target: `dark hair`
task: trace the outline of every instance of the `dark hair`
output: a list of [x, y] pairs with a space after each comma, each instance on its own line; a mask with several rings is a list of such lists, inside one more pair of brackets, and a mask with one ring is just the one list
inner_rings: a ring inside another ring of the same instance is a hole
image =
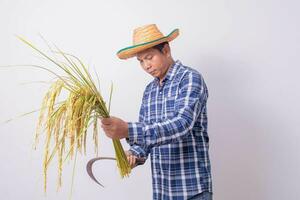
[[157, 49], [158, 51], [162, 53], [162, 50], [167, 43], [168, 45], [168, 42], [165, 42], [161, 43], [157, 45], [152, 47], [153, 49]]

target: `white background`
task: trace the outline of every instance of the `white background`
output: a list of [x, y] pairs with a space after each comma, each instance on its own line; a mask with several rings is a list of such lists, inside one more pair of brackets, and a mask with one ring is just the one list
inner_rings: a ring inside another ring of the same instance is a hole
[[[101, 92], [107, 100], [109, 86], [112, 80], [115, 86], [112, 104], [112, 114], [128, 121], [136, 121], [144, 87], [152, 78], [143, 71], [135, 59], [123, 61], [116, 57], [116, 51], [131, 44], [132, 30], [136, 27], [155, 22], [166, 35], [175, 28], [179, 28], [181, 34], [171, 45], [174, 58], [200, 71], [205, 78], [210, 93], [208, 107], [210, 145], [213, 179], [214, 198], [218, 200], [296, 200], [300, 199], [299, 181], [300, 177], [299, 134], [300, 89], [299, 70], [300, 35], [299, 22], [299, 1], [285, 0], [208, 0], [164, 1], [118, 0], [103, 1], [23, 0], [0, 0], [0, 65], [17, 64], [33, 64], [41, 62], [35, 53], [15, 38], [15, 34], [25, 37], [44, 50], [47, 48], [39, 36], [40, 33], [49, 41], [54, 43], [64, 50], [80, 57], [100, 74]], [[49, 168], [48, 191], [46, 197], [43, 193], [42, 158], [43, 150], [43, 139], [35, 152], [31, 148], [38, 112], [0, 126], [0, 198], [4, 200], [26, 199], [30, 200], [51, 199], [68, 199], [71, 186], [72, 162], [66, 165], [64, 169], [62, 189], [56, 193], [56, 181], [57, 171], [55, 163]], [[129, 178], [121, 180], [114, 163], [108, 162], [95, 164], [95, 172], [105, 185], [105, 190], [99, 187], [86, 175], [85, 164], [94, 155], [91, 147], [86, 156], [78, 156], [74, 182], [73, 199], [126, 199], [131, 200], [148, 199], [152, 198], [150, 164], [149, 159], [145, 165], [135, 169]], [[41, 70], [29, 68], [16, 68], [12, 69], [0, 69], [0, 122], [39, 108], [43, 96], [49, 85], [41, 83], [21, 84], [33, 81], [48, 81], [52, 76]], [[111, 141], [101, 133], [100, 138], [100, 155], [114, 156]], [[129, 147], [123, 142], [125, 149]]]

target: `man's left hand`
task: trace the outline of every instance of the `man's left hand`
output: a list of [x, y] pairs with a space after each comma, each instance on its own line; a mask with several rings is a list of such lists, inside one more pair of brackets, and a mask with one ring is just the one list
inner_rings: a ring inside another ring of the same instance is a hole
[[101, 121], [101, 126], [107, 136], [113, 139], [120, 139], [128, 137], [128, 123], [119, 118], [115, 117], [111, 117], [109, 118], [102, 118]]

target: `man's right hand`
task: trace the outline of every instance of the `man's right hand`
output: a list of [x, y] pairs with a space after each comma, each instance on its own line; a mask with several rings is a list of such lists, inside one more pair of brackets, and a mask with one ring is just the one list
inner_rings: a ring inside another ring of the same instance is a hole
[[127, 159], [131, 167], [132, 168], [136, 167], [136, 161], [137, 157], [133, 155], [132, 154], [130, 151], [125, 151], [125, 153], [127, 157]]

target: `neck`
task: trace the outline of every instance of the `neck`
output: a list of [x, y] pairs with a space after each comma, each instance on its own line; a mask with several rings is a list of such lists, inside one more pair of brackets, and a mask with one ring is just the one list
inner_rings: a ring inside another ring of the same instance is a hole
[[167, 67], [165, 72], [162, 77], [159, 77], [159, 82], [161, 86], [162, 84], [162, 82], [166, 76], [171, 66], [174, 65], [175, 61], [174, 62], [173, 58], [170, 58], [167, 62], [167, 66], [169, 67]]

